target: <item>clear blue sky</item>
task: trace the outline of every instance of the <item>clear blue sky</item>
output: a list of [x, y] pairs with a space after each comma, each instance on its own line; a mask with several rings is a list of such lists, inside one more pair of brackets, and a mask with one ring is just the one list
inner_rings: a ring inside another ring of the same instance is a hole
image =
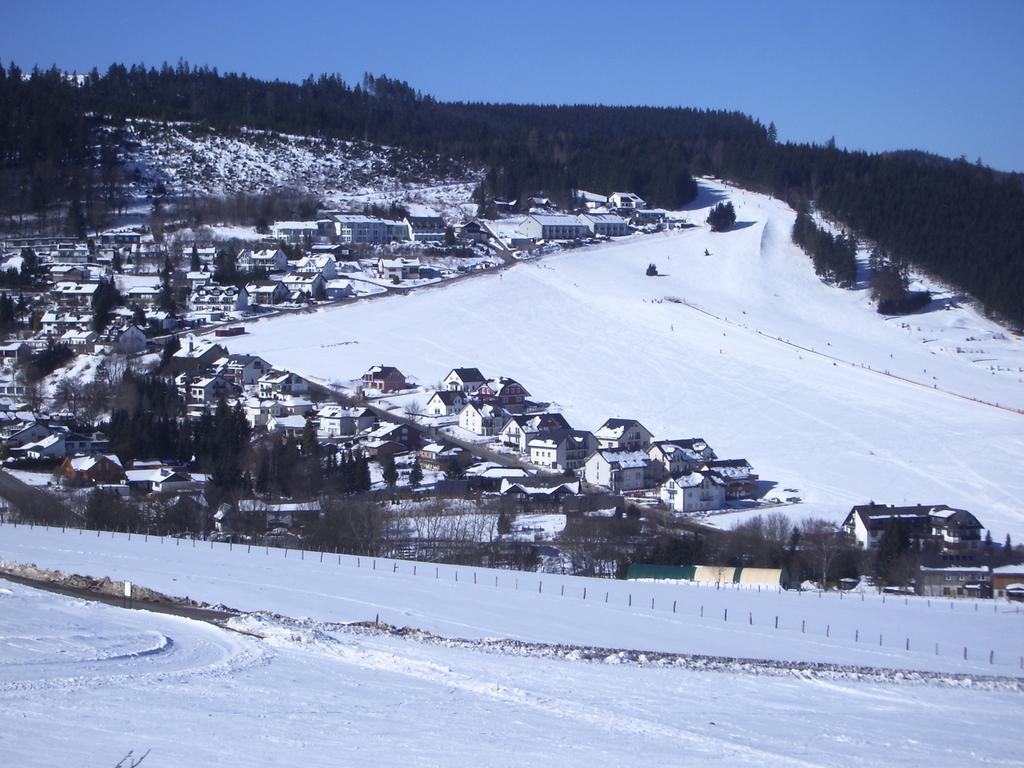
[[841, 147], [872, 150], [917, 148], [953, 157], [964, 155], [1003, 170], [1024, 170], [1024, 0], [779, 0], [592, 2], [516, 0], [351, 2], [179, 0], [158, 3], [97, 0], [2, 0], [0, 7], [0, 60], [24, 66], [56, 64], [67, 70], [103, 69], [114, 61], [155, 65], [180, 59], [271, 79], [298, 80], [311, 73], [336, 72], [354, 83], [366, 71], [404, 79], [417, 88], [445, 100], [676, 105], [736, 109], [777, 125], [781, 139], [824, 142], [832, 135]]

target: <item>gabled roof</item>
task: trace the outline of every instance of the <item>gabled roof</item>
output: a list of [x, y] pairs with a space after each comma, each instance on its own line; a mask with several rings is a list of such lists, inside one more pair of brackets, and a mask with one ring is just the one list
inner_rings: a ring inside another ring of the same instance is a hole
[[375, 365], [369, 368], [364, 376], [365, 377], [379, 378], [395, 374], [402, 375], [400, 371], [395, 366]]
[[478, 368], [469, 368], [464, 367], [452, 369], [445, 377], [445, 380], [454, 374], [458, 378], [464, 383], [481, 383], [487, 381]]
[[595, 436], [602, 439], [620, 439], [625, 432], [634, 426], [638, 426], [650, 433], [639, 421], [632, 419], [626, 419], [612, 418], [607, 420], [599, 429], [594, 432]]
[[451, 406], [456, 405], [464, 401], [465, 396], [462, 392], [447, 390], [436, 390], [430, 400], [439, 399], [447, 406]]
[[599, 456], [607, 462], [612, 468], [619, 469], [633, 469], [646, 467], [651, 461], [647, 453], [640, 451], [616, 451], [604, 449], [596, 451], [588, 458], [588, 462], [595, 456]]

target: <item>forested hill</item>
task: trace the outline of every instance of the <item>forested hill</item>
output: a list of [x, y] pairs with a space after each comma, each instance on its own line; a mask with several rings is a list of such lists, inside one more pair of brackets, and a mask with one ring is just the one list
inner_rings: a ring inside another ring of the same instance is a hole
[[97, 138], [97, 125], [115, 126], [129, 116], [198, 122], [226, 131], [247, 127], [290, 133], [359, 139], [434, 152], [482, 164], [488, 168], [480, 199], [522, 199], [526, 194], [544, 192], [564, 204], [574, 188], [635, 191], [654, 205], [677, 206], [691, 200], [697, 189], [692, 175], [710, 173], [783, 198], [795, 205], [808, 201], [878, 245], [893, 259], [915, 265], [973, 295], [992, 311], [1018, 323], [1024, 322], [1024, 188], [1019, 174], [1000, 174], [962, 161], [940, 162], [920, 153], [867, 154], [818, 145], [776, 143], [773, 129], [741, 113], [674, 108], [442, 103], [394, 79], [368, 76], [354, 86], [333, 75], [307, 79], [300, 84], [265, 81], [182, 64], [159, 68], [112, 66], [108, 71], [71, 79], [52, 69], [27, 78], [13, 65], [0, 70], [0, 205], [4, 212], [32, 212], [79, 199], [116, 174], [116, 129]]

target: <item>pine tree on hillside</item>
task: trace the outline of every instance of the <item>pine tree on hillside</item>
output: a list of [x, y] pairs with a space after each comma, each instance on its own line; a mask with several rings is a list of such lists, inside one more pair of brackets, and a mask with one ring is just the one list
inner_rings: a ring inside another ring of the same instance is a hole
[[731, 202], [728, 201], [717, 204], [710, 212], [706, 221], [710, 225], [712, 230], [716, 232], [724, 232], [731, 228], [736, 222], [736, 216], [734, 208]]

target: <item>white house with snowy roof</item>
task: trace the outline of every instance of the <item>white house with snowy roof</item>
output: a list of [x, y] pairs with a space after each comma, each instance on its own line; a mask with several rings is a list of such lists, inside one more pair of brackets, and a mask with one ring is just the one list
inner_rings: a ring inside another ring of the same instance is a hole
[[584, 465], [584, 476], [589, 484], [606, 487], [613, 492], [638, 490], [646, 487], [650, 457], [642, 450], [627, 451], [603, 450], [599, 449], [590, 455]]
[[519, 226], [519, 231], [523, 236], [536, 240], [565, 240], [580, 239], [590, 237], [592, 233], [587, 223], [578, 216], [558, 213], [542, 214], [538, 213], [527, 216]]
[[683, 513], [721, 509], [726, 505], [726, 491], [724, 482], [713, 474], [699, 471], [681, 473], [668, 478], [658, 487], [658, 494], [662, 501], [673, 511]]

